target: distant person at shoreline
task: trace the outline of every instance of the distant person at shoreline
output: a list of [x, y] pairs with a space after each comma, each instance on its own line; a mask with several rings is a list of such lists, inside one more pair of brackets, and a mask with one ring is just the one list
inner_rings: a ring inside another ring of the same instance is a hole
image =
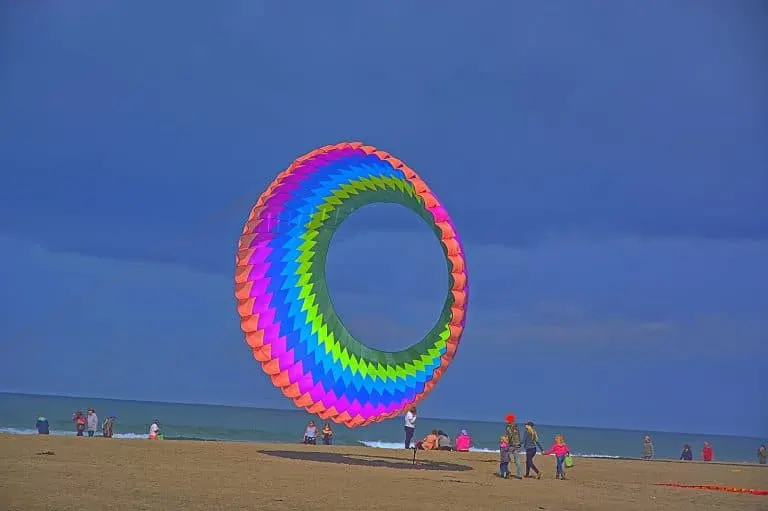
[[689, 445], [685, 444], [682, 451], [680, 456], [680, 460], [689, 461], [691, 461], [693, 458], [692, 452]]
[[520, 431], [516, 422], [516, 418], [514, 414], [508, 414], [505, 418], [505, 436], [509, 439], [511, 459], [514, 461], [516, 470], [516, 479], [522, 479], [522, 466], [520, 456], [520, 450], [522, 446]]
[[76, 436], [80, 437], [84, 436], [85, 428], [86, 430], [87, 420], [85, 416], [81, 410], [77, 410], [72, 416], [72, 420], [75, 425], [76, 431]]
[[765, 445], [763, 444], [758, 448], [757, 453], [758, 464], [764, 465], [768, 463], [768, 453]]
[[452, 451], [452, 446], [450, 437], [443, 431], [439, 429], [438, 434], [438, 447], [437, 445], [438, 450], [448, 451]]
[[470, 448], [471, 444], [471, 438], [467, 431], [463, 429], [460, 433], [455, 440], [455, 447], [456, 451], [461, 452], [468, 452]]
[[333, 441], [333, 432], [329, 423], [327, 422], [323, 425], [322, 433], [323, 441], [324, 445], [332, 445]]
[[566, 480], [564, 464], [566, 457], [571, 453], [564, 439], [563, 435], [559, 434], [555, 436], [554, 444], [546, 451], [542, 453], [546, 455], [554, 454], [556, 458], [556, 479]]
[[87, 411], [87, 432], [89, 437], [93, 437], [98, 427], [98, 417], [95, 412], [94, 408], [89, 408]]
[[436, 450], [438, 446], [438, 430], [433, 430], [422, 440], [415, 443], [415, 448], [419, 450]]
[[644, 439], [642, 454], [642, 459], [649, 460], [653, 458], [655, 454], [654, 450], [654, 446], [652, 442], [651, 437], [646, 435]]
[[509, 478], [510, 447], [506, 436], [501, 436], [499, 445], [500, 461], [499, 476], [503, 478]]
[[544, 450], [540, 443], [536, 429], [535, 431], [534, 422], [528, 421], [525, 425], [525, 431], [523, 436], [522, 445], [526, 452], [526, 470], [525, 477], [528, 478], [533, 477], [530, 475], [531, 469], [536, 474], [535, 478], [540, 479], [542, 475], [541, 473], [534, 463], [534, 458], [538, 449], [543, 452]]
[[317, 427], [314, 421], [310, 420], [305, 430], [303, 443], [306, 444], [316, 445], [317, 441]]
[[410, 450], [411, 446], [411, 442], [415, 431], [415, 424], [417, 417], [417, 408], [414, 406], [412, 406], [405, 415], [404, 421], [405, 441], [405, 448]]
[[158, 419], [154, 419], [149, 428], [149, 434], [148, 438], [151, 440], [155, 440], [159, 439], [160, 435], [160, 423]]
[[36, 419], [36, 428], [37, 434], [42, 435], [48, 435], [50, 431], [49, 430], [49, 424], [48, 419], [41, 415], [38, 415]]
[[102, 425], [102, 433], [105, 438], [112, 438], [113, 435], [114, 423], [116, 419], [115, 415], [109, 415]]
[[711, 446], [708, 441], [705, 441], [704, 444], [702, 451], [702, 457], [703, 461], [708, 462], [712, 461], [713, 459], [713, 450]]

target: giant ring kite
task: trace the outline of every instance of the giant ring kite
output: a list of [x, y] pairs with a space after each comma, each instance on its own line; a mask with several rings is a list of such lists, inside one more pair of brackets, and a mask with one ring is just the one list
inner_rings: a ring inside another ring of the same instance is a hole
[[[463, 249], [453, 223], [437, 198], [413, 170], [389, 154], [359, 142], [347, 142], [316, 149], [297, 159], [268, 186], [253, 208], [242, 232], [236, 257], [235, 292], [242, 329], [256, 359], [275, 385], [298, 406], [317, 416], [353, 427], [362, 426], [398, 415], [423, 398], [431, 391], [454, 357], [465, 325], [468, 293], [466, 264]], [[415, 212], [435, 231], [445, 253], [449, 277], [448, 293], [437, 323], [419, 342], [401, 352], [387, 352], [369, 348], [349, 333], [333, 308], [325, 278], [326, 257], [333, 234], [346, 217], [365, 205], [382, 202], [402, 204]]]

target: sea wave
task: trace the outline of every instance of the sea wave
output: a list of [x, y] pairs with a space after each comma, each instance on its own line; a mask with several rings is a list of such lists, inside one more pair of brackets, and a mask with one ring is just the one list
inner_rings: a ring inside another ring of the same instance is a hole
[[[358, 441], [359, 444], [369, 447], [387, 449], [403, 449], [403, 443], [396, 442], [374, 441]], [[617, 459], [621, 456], [613, 456], [600, 454], [586, 453], [573, 453], [573, 457], [586, 458], [596, 458]], [[470, 447], [470, 452], [491, 453], [498, 453], [499, 449], [492, 449], [477, 447]], [[536, 455], [543, 455], [540, 452]]]
[[[37, 435], [37, 431], [35, 429], [23, 428], [18, 428], [0, 427], [0, 433], [20, 435]], [[149, 435], [140, 433], [132, 433], [115, 433], [112, 438], [131, 439], [147, 439]], [[76, 433], [72, 431], [51, 431], [50, 435], [57, 436], [76, 436]], [[103, 436], [99, 432], [95, 435], [100, 437]]]

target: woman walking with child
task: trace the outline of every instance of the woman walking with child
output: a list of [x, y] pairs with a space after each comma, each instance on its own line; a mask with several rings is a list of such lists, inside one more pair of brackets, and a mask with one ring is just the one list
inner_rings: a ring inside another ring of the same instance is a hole
[[525, 477], [528, 478], [534, 477], [530, 475], [532, 469], [535, 474], [537, 479], [541, 479], [541, 473], [534, 463], [534, 458], [537, 451], [537, 446], [540, 451], [544, 451], [544, 450], [539, 441], [538, 434], [534, 427], [534, 425], [531, 421], [525, 422], [525, 431], [523, 437], [523, 447], [526, 453], [526, 470]]

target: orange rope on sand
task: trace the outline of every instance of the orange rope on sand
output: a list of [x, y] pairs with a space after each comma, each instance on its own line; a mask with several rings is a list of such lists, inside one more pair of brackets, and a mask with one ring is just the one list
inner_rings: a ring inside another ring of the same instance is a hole
[[737, 493], [744, 493], [754, 495], [768, 496], [768, 491], [764, 490], [744, 488], [709, 485], [685, 485], [677, 483], [657, 483], [654, 485], [681, 488], [686, 488], [710, 490]]

